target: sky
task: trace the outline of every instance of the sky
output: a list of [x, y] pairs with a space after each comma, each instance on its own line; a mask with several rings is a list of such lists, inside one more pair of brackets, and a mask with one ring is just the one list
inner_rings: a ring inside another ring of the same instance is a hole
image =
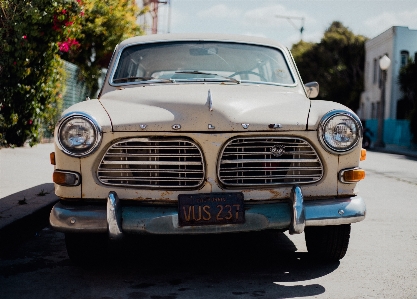
[[[192, 32], [240, 34], [264, 37], [276, 40], [289, 47], [300, 40], [300, 29], [303, 23], [300, 18], [304, 18], [304, 24], [303, 41], [319, 42], [324, 32], [333, 21], [340, 21], [355, 34], [363, 35], [369, 38], [375, 37], [392, 26], [405, 26], [411, 29], [417, 29], [417, 0], [267, 0], [171, 0], [171, 21], [168, 27], [169, 14], [168, 5], [159, 5], [159, 20], [158, 29], [159, 33], [185, 33]], [[291, 22], [284, 18], [279, 18], [276, 16], [294, 17]]]

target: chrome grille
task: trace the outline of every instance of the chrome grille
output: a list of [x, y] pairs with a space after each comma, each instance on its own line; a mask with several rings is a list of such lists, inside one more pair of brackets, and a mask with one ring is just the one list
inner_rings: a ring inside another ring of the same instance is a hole
[[168, 139], [134, 138], [120, 141], [109, 147], [100, 164], [97, 173], [98, 178], [100, 182], [106, 185], [146, 188], [182, 189], [199, 187], [203, 183], [204, 177], [204, 169], [203, 156], [198, 146], [190, 140], [184, 139]]
[[248, 138], [237, 138], [233, 139], [226, 144], [221, 155], [218, 167], [218, 175], [221, 183], [227, 186], [265, 186], [283, 184], [291, 184], [295, 183], [300, 184], [311, 183], [319, 181], [323, 175], [323, 167], [320, 159], [313, 147], [306, 140], [296, 137], [252, 137]]

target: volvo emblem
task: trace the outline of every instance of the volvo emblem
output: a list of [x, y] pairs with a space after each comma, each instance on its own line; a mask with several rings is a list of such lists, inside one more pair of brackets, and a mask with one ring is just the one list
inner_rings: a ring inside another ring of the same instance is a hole
[[248, 129], [248, 128], [250, 124], [242, 124], [242, 126], [244, 129]]
[[140, 127], [142, 130], [147, 128], [147, 125], [145, 124], [140, 124]]
[[285, 152], [285, 146], [283, 145], [274, 145], [274, 146], [270, 148], [270, 151], [273, 156], [278, 157], [282, 156]]
[[215, 129], [215, 126], [211, 124], [208, 124], [208, 129]]
[[181, 129], [181, 125], [179, 124], [175, 124], [171, 127], [175, 130]]

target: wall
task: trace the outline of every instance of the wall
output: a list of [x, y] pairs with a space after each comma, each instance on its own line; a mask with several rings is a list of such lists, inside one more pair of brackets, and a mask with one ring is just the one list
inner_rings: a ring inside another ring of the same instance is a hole
[[[384, 134], [383, 139], [386, 144], [392, 144], [407, 147], [411, 147], [411, 135], [409, 125], [409, 121], [407, 120], [385, 119], [384, 124]], [[366, 122], [366, 128], [372, 132], [369, 137], [370, 137], [373, 144], [377, 140], [378, 124], [378, 119], [367, 119]]]

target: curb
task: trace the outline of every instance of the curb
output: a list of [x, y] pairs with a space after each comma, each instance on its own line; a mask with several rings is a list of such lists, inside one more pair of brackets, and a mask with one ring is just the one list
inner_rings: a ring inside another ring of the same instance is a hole
[[10, 248], [24, 240], [28, 237], [36, 234], [36, 232], [48, 225], [50, 212], [53, 206], [59, 199], [54, 192], [54, 183], [48, 183], [40, 185], [21, 191], [0, 199], [0, 252], [5, 249]]
[[391, 149], [376, 147], [374, 147], [374, 148], [367, 149], [372, 152], [377, 152], [391, 154], [402, 155], [415, 159], [417, 159], [417, 151], [410, 150], [404, 149]]

